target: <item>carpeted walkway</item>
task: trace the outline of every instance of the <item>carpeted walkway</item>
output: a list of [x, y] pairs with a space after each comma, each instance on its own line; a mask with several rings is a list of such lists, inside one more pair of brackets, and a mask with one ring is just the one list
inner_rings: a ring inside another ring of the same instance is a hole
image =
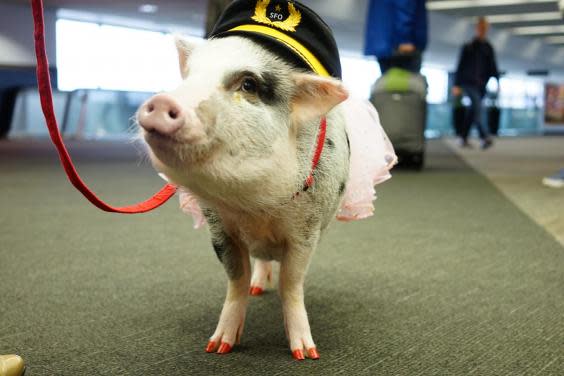
[[478, 148], [469, 149], [459, 147], [455, 139], [448, 140], [447, 145], [457, 154], [471, 166], [485, 176], [509, 199], [524, 212], [556, 238], [564, 246], [564, 189], [556, 189], [547, 187], [542, 184], [542, 178], [546, 176], [552, 176], [564, 167], [564, 136], [554, 136], [552, 137], [528, 137], [500, 138], [495, 141], [495, 146], [485, 152]]
[[[485, 178], [473, 171], [440, 142], [431, 142], [428, 169], [423, 173], [399, 172], [379, 190], [376, 218], [352, 224], [335, 224], [324, 239], [311, 267], [305, 295], [321, 361], [294, 362], [286, 345], [279, 300], [275, 292], [251, 301], [242, 344], [229, 356], [210, 355], [202, 351], [217, 321], [224, 295], [226, 277], [207, 240], [206, 231], [192, 231], [191, 219], [178, 212], [176, 201], [149, 215], [121, 216], [102, 213], [83, 200], [66, 181], [49, 146], [42, 143], [31, 145], [0, 142], [0, 353], [18, 353], [28, 362], [28, 375], [245, 375], [252, 374], [289, 375], [564, 375], [564, 248], [506, 199]], [[82, 173], [101, 195], [116, 204], [130, 203], [151, 194], [162, 183], [126, 144], [84, 144], [74, 151]]]

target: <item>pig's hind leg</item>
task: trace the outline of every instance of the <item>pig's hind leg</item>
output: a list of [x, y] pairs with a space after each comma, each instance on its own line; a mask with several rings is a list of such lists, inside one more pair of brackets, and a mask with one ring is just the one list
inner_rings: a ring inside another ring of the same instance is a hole
[[313, 340], [304, 301], [304, 285], [305, 277], [311, 257], [319, 239], [320, 234], [318, 230], [315, 234], [310, 234], [310, 238], [298, 241], [289, 248], [282, 259], [280, 269], [279, 286], [283, 309], [286, 332], [293, 357], [298, 360], [304, 360], [306, 356], [312, 359], [319, 359], [319, 355]]
[[252, 277], [251, 282], [250, 295], [254, 296], [258, 296], [262, 295], [267, 286], [272, 280], [272, 261], [267, 261], [259, 259], [255, 259]]
[[240, 339], [243, 331], [247, 305], [251, 271], [250, 262], [248, 251], [241, 243], [228, 236], [221, 227], [216, 225], [210, 225], [213, 246], [219, 259], [224, 266], [228, 276], [228, 283], [227, 292], [225, 300], [217, 327], [213, 335], [211, 336], [205, 351], [210, 353], [215, 352], [219, 354], [226, 354], [230, 352], [235, 344], [240, 343]]

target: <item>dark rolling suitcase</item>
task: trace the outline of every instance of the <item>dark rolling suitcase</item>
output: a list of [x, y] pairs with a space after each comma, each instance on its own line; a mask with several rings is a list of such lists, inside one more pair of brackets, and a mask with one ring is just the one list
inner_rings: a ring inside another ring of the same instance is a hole
[[419, 170], [423, 168], [425, 156], [425, 129], [427, 113], [426, 95], [427, 85], [425, 78], [421, 75], [397, 68], [392, 68], [383, 76], [377, 80], [373, 88], [370, 100], [377, 110], [383, 127], [394, 146], [399, 161], [398, 165]]
[[499, 132], [500, 120], [500, 110], [498, 106], [494, 105], [487, 108], [487, 121], [490, 133], [494, 136], [498, 136]]
[[453, 126], [455, 133], [456, 137], [461, 137], [464, 133], [465, 122], [467, 114], [467, 108], [463, 105], [462, 100], [462, 96], [461, 96], [454, 98], [452, 112], [452, 118]]

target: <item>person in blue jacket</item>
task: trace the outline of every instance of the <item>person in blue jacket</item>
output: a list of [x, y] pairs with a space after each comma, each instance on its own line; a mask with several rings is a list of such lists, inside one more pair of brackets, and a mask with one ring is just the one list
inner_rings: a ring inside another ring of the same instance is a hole
[[422, 54], [426, 47], [428, 29], [427, 12], [424, 0], [370, 0], [367, 22], [365, 46], [365, 55], [377, 57], [382, 74], [392, 67], [399, 67], [415, 73], [419, 73], [422, 61]]

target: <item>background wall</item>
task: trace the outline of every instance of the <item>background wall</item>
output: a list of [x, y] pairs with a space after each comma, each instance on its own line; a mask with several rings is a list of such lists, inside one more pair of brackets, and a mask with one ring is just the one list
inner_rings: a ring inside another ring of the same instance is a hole
[[[8, 4], [0, 3], [0, 67], [31, 67], [35, 66], [35, 59], [33, 41], [33, 23], [30, 5]], [[56, 39], [55, 27], [56, 17], [56, 12], [52, 10], [46, 9], [45, 14], [45, 23], [47, 43], [47, 52], [53, 67], [55, 65], [56, 57], [55, 39]]]
[[[31, 6], [27, 4], [6, 4], [0, 3], [0, 139], [8, 133], [15, 104], [17, 91], [22, 87], [35, 86], [36, 82], [35, 68], [36, 64], [34, 49], [33, 24]], [[57, 82], [55, 65], [56, 61], [56, 11], [45, 9], [45, 25], [47, 53], [50, 59], [52, 80], [55, 87]]]

